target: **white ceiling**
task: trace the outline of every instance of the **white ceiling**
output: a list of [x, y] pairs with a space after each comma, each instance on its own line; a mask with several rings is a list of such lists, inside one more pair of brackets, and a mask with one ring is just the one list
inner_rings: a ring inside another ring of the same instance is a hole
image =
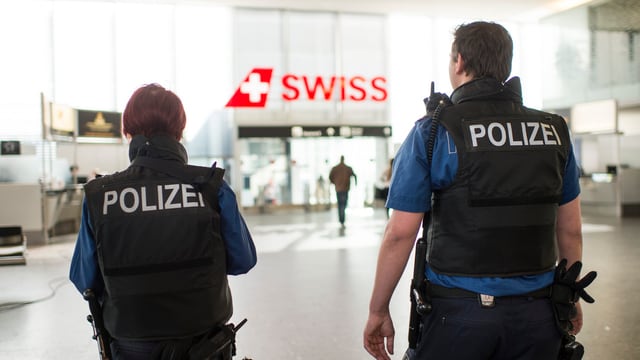
[[600, 0], [437, 0], [299, 0], [173, 0], [177, 2], [185, 2], [196, 3], [201, 2], [232, 6], [262, 8], [288, 9], [297, 10], [313, 10], [368, 13], [398, 13], [427, 15], [431, 17], [467, 18], [471, 20], [534, 21], [542, 17], [577, 6], [592, 2], [596, 2]]

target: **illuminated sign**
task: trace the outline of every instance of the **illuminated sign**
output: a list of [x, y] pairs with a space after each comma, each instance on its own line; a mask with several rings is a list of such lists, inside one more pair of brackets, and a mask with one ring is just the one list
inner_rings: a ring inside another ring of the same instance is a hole
[[355, 137], [389, 137], [393, 134], [390, 126], [299, 126], [238, 126], [238, 138], [294, 138], [317, 137], [336, 137], [336, 136], [348, 138]]
[[[281, 99], [285, 101], [307, 100], [311, 101], [320, 100], [329, 101], [333, 100], [358, 102], [365, 101], [383, 102], [387, 99], [386, 78], [381, 76], [370, 78], [362, 76], [332, 76], [328, 77], [291, 74], [285, 74], [281, 79], [282, 90]], [[266, 106], [271, 85], [273, 68], [254, 68], [239, 85], [234, 94], [228, 102], [225, 107], [248, 107], [261, 108]]]
[[90, 138], [96, 139], [97, 138], [117, 140], [121, 140], [121, 113], [106, 111], [78, 110], [78, 133], [79, 137], [83, 137], [85, 141], [90, 141]]
[[74, 136], [75, 131], [76, 127], [76, 113], [74, 109], [69, 106], [53, 103], [51, 106], [51, 126], [50, 131], [52, 135], [58, 135], [71, 137]]
[[0, 144], [1, 151], [0, 152], [1, 155], [20, 155], [21, 151], [20, 150], [20, 142], [18, 141], [1, 141]]

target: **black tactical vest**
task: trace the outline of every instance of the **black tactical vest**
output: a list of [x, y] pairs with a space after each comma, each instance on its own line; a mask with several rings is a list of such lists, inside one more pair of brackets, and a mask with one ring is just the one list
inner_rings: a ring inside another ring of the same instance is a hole
[[520, 103], [508, 100], [485, 100], [479, 101], [467, 101], [444, 108], [439, 119], [455, 143], [459, 162], [457, 176], [448, 188], [434, 192], [432, 203], [432, 220], [427, 235], [428, 241], [427, 260], [434, 271], [449, 275], [472, 276], [511, 276], [541, 273], [553, 269], [556, 261], [555, 226], [558, 203], [561, 199], [564, 170], [570, 147], [570, 139], [565, 121], [559, 116], [525, 108]]
[[[223, 170], [183, 165], [180, 161], [152, 159], [156, 163], [178, 171], [183, 175], [197, 180], [191, 183], [147, 167], [137, 166], [136, 160], [149, 158], [138, 157], [125, 171], [96, 179], [88, 183], [85, 188], [95, 238], [100, 270], [104, 279], [106, 289], [103, 308], [105, 326], [111, 335], [118, 339], [144, 340], [176, 338], [194, 336], [226, 322], [232, 316], [232, 301], [226, 274], [226, 251], [220, 232], [220, 219], [217, 192], [222, 183]], [[208, 180], [199, 186], [203, 179]]]

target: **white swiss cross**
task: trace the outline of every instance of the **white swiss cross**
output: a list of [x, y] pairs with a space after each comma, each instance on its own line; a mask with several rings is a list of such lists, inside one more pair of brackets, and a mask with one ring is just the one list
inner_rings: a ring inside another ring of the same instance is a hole
[[269, 83], [261, 81], [261, 76], [257, 73], [250, 73], [248, 81], [244, 82], [240, 85], [240, 92], [249, 95], [250, 102], [255, 103], [259, 102], [261, 99], [261, 95], [268, 93], [269, 89]]

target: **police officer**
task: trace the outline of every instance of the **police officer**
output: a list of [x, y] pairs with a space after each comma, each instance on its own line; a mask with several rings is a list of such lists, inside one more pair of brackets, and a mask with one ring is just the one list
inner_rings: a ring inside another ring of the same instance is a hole
[[114, 359], [151, 359], [153, 354], [162, 354], [162, 348], [173, 341], [194, 341], [227, 322], [232, 314], [232, 299], [226, 275], [246, 274], [256, 263], [255, 246], [246, 224], [238, 209], [235, 194], [222, 178], [223, 169], [187, 166], [187, 153], [179, 141], [186, 124], [186, 116], [180, 99], [172, 92], [156, 84], [141, 87], [133, 93], [122, 115], [122, 132], [130, 142], [129, 156], [132, 163], [126, 170], [95, 179], [86, 184], [81, 225], [70, 269], [70, 278], [80, 292], [91, 288], [101, 301], [105, 327], [113, 339], [111, 346]]
[[[375, 359], [389, 359], [394, 352], [394, 328], [389, 310], [390, 299], [406, 265], [424, 217], [427, 226], [423, 234], [427, 239], [425, 299], [431, 303], [432, 310], [422, 317], [421, 332], [415, 351], [415, 359], [518, 359], [523, 360], [558, 359], [562, 335], [556, 324], [549, 294], [554, 278], [557, 258], [568, 259], [568, 266], [581, 260], [582, 248], [578, 171], [565, 121], [559, 116], [523, 107], [519, 78], [509, 79], [513, 48], [511, 36], [501, 25], [487, 22], [474, 22], [456, 27], [450, 56], [449, 73], [453, 91], [450, 100], [444, 94], [434, 94], [427, 104], [428, 115], [417, 121], [396, 155], [390, 189], [387, 207], [394, 209], [382, 241], [364, 336], [364, 347]], [[571, 334], [579, 333], [582, 325], [582, 311], [578, 302], [571, 320]]]

